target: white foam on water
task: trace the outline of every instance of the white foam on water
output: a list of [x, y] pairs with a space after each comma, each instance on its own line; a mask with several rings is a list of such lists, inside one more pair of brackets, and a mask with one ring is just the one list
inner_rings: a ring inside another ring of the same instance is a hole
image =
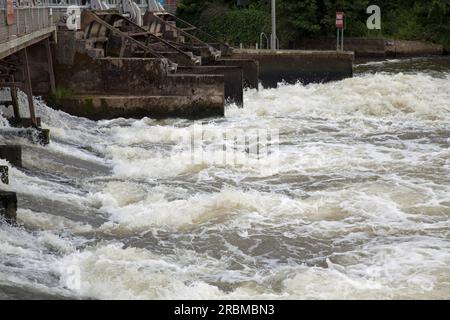
[[[368, 245], [359, 250], [343, 254], [337, 254], [330, 260], [337, 260], [337, 264], [328, 260], [328, 268], [311, 268], [303, 267], [296, 271], [294, 276], [283, 281], [287, 292], [295, 297], [306, 299], [380, 299], [429, 298], [442, 299], [448, 297], [448, 284], [449, 276], [447, 264], [450, 260], [449, 241], [440, 241], [435, 239], [417, 238], [397, 241], [394, 243]], [[351, 264], [347, 260], [354, 260]]]
[[245, 109], [231, 108], [227, 111], [227, 117], [240, 117], [244, 114], [252, 116], [294, 116], [323, 117], [337, 119], [350, 116], [357, 118], [371, 117], [398, 118], [419, 120], [450, 120], [450, 93], [448, 89], [449, 79], [434, 78], [425, 74], [408, 75], [409, 74], [393, 74], [362, 75], [332, 83], [322, 84], [312, 84], [307, 86], [297, 85], [283, 85], [275, 89], [266, 89], [261, 91], [249, 90], [245, 96]]
[[166, 199], [174, 193], [168, 188], [157, 187], [147, 191], [122, 183], [110, 183], [103, 191], [93, 195], [92, 200], [101, 203], [101, 209], [110, 215], [111, 222], [105, 224], [102, 228], [112, 228], [118, 226], [129, 229], [134, 232], [148, 230], [153, 227], [164, 227], [177, 228], [189, 225], [197, 225], [209, 220], [222, 217], [254, 212], [261, 215], [294, 215], [301, 210], [302, 204], [286, 197], [270, 194], [264, 194], [254, 191], [245, 192], [234, 189], [225, 189], [217, 193], [192, 195], [184, 199], [174, 200]]
[[[5, 263], [0, 265], [0, 284], [23, 286], [54, 294], [105, 299], [247, 299], [288, 298], [294, 299], [363, 298], [371, 299], [426, 298], [448, 299], [450, 290], [450, 160], [448, 131], [450, 127], [450, 77], [437, 78], [421, 73], [364, 75], [332, 83], [307, 85], [283, 85], [276, 89], [250, 90], [245, 93], [245, 108], [227, 107], [225, 120], [211, 120], [203, 124], [205, 129], [222, 134], [235, 134], [251, 128], [280, 131], [279, 158], [251, 162], [244, 153], [236, 155], [242, 163], [220, 163], [221, 154], [206, 152], [203, 161], [194, 163], [190, 152], [185, 150], [195, 123], [182, 120], [157, 121], [152, 119], [132, 120], [124, 119], [96, 122], [71, 116], [38, 103], [38, 110], [45, 127], [50, 128], [56, 143], [48, 148], [56, 157], [70, 157], [97, 164], [110, 164], [114, 171], [107, 177], [80, 178], [76, 185], [69, 186], [10, 167], [11, 185], [1, 188], [44, 199], [50, 199], [92, 210], [108, 220], [99, 227], [57, 216], [50, 212], [22, 209], [17, 213], [22, 229], [0, 225], [0, 254]], [[110, 239], [115, 236], [145, 244], [148, 232], [162, 243], [141, 249]], [[92, 246], [86, 237], [96, 235], [101, 242]], [[79, 271], [80, 283], [73, 282], [73, 270]], [[170, 234], [173, 238], [158, 238], [159, 232]], [[202, 185], [203, 189], [192, 191], [192, 184]], [[159, 244], [167, 246], [166, 254], [161, 253]]]

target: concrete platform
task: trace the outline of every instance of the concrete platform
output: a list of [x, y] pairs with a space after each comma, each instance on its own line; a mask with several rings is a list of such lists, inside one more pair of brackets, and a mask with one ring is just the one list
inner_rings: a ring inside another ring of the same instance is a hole
[[234, 103], [241, 107], [243, 106], [243, 69], [239, 66], [200, 66], [196, 67], [178, 67], [178, 72], [182, 73], [193, 74], [224, 75], [225, 100], [230, 103]]
[[144, 117], [157, 118], [177, 117], [191, 119], [224, 116], [224, 100], [223, 95], [211, 96], [198, 96], [194, 97], [186, 96], [129, 96], [99, 95], [92, 96], [88, 95], [76, 95], [69, 97], [60, 99], [57, 104], [52, 104], [53, 108], [61, 110], [70, 114], [95, 120], [108, 119], [112, 119], [120, 117], [138, 119]]
[[259, 62], [255, 60], [249, 59], [239, 59], [225, 58], [225, 57], [221, 59], [216, 61], [215, 60], [213, 64], [217, 66], [237, 66], [243, 69], [243, 78], [244, 88], [254, 89], [258, 89], [259, 83]]
[[[74, 50], [69, 60], [62, 52], [57, 52], [56, 57], [61, 59], [55, 66], [57, 84], [59, 88], [63, 88], [66, 94], [62, 96], [47, 96], [46, 100], [51, 107], [64, 111], [70, 114], [96, 120], [111, 119], [119, 117], [134, 118], [138, 119], [143, 117], [160, 118], [178, 117], [185, 118], [198, 118], [224, 115], [225, 93], [225, 82], [224, 75], [215, 73], [207, 74], [195, 74], [187, 69], [175, 74], [168, 72], [167, 63], [164, 59], [138, 58], [111, 58], [93, 59], [84, 53]], [[234, 76], [230, 71], [228, 77]]]
[[353, 66], [354, 56], [353, 52], [323, 51], [314, 51], [280, 50], [276, 51], [266, 50], [251, 50], [235, 49], [231, 57], [239, 59], [251, 59], [259, 62], [259, 77], [261, 82], [264, 87], [276, 87], [278, 83], [284, 81], [288, 83], [300, 82], [304, 84], [335, 81], [345, 79], [353, 76]]

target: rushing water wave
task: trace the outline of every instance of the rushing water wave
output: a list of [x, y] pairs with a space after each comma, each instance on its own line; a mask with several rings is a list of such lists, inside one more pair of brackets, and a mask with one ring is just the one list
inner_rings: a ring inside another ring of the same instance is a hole
[[[427, 59], [423, 70], [378, 70], [380, 64], [358, 66], [362, 70], [354, 78], [328, 84], [282, 85], [275, 89], [250, 90], [245, 93], [245, 109], [228, 106], [225, 119], [204, 120], [201, 126], [219, 134], [245, 132], [252, 129], [279, 131], [277, 157], [241, 162], [237, 165], [215, 161], [209, 153], [201, 161], [193, 162], [186, 146], [191, 129], [198, 124], [187, 120], [120, 119], [96, 122], [71, 116], [38, 102], [38, 111], [45, 127], [51, 129], [52, 143], [46, 147], [31, 144], [25, 139], [0, 136], [0, 143], [21, 143], [24, 147], [24, 169], [10, 168], [11, 184], [0, 188], [17, 192], [19, 197], [18, 226], [0, 225], [0, 298], [52, 298], [201, 299], [392, 298], [450, 298], [450, 69], [431, 69]], [[398, 60], [382, 64], [392, 67]]]

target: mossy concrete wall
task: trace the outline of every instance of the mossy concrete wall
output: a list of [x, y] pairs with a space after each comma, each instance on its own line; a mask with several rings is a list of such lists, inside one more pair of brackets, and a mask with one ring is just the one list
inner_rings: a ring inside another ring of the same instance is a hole
[[127, 117], [136, 118], [145, 117], [194, 117], [198, 118], [211, 115], [224, 116], [225, 80], [223, 75], [202, 74], [174, 73], [169, 72], [169, 62], [165, 59], [139, 58], [115, 58], [96, 56], [96, 52], [87, 48], [79, 32], [61, 31], [59, 35], [59, 42], [55, 49], [55, 74], [57, 89], [57, 93], [47, 99], [53, 107], [66, 111], [72, 114], [93, 119], [109, 119], [119, 117]]
[[228, 103], [234, 103], [242, 107], [243, 105], [243, 69], [238, 66], [200, 66], [198, 67], [179, 67], [178, 72], [190, 74], [199, 74], [220, 75], [224, 75], [225, 89], [225, 98]]

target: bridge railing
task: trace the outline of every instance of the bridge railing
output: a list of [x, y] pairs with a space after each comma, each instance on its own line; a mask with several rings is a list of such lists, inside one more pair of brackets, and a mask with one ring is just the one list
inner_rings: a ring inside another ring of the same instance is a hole
[[50, 13], [50, 9], [45, 7], [25, 7], [15, 8], [15, 21], [12, 25], [7, 25], [6, 20], [5, 0], [0, 0], [0, 44], [22, 36], [44, 29], [53, 25], [54, 24]]

